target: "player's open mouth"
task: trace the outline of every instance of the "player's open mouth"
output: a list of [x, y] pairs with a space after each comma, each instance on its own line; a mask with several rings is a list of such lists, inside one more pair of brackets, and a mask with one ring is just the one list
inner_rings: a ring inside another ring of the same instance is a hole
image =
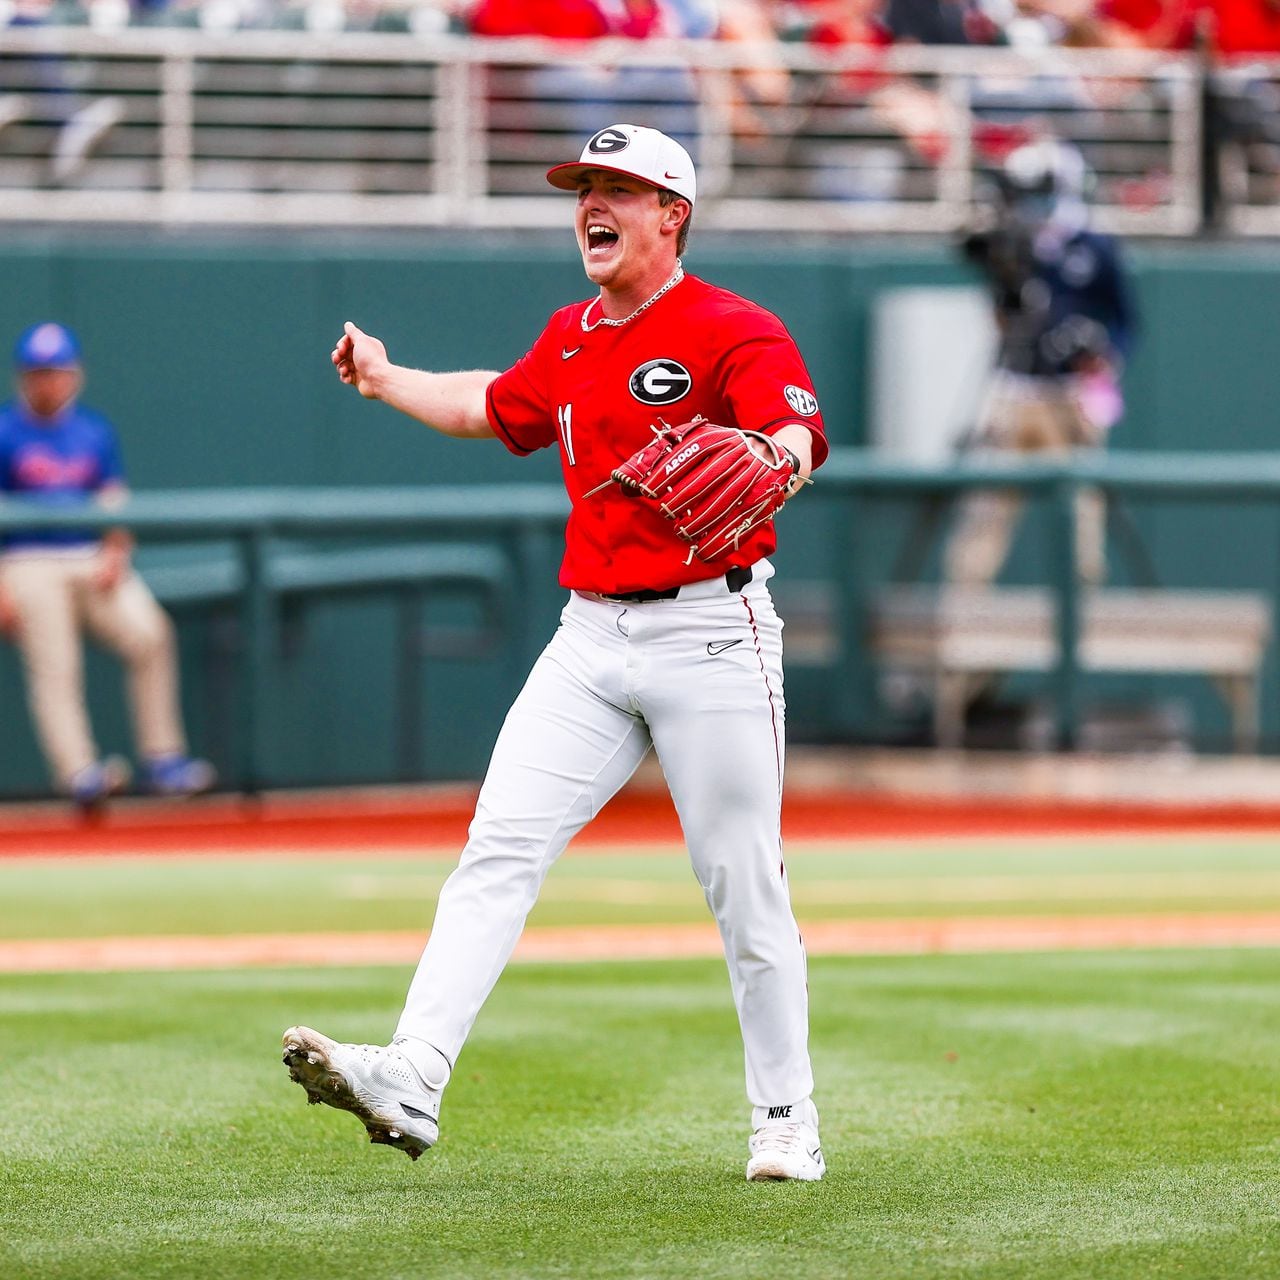
[[614, 230], [601, 224], [590, 224], [586, 230], [587, 250], [593, 254], [605, 254], [619, 242], [619, 234]]

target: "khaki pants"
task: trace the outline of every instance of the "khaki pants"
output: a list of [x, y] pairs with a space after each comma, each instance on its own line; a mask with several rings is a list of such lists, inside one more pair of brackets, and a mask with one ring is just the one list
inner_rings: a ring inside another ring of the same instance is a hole
[[[1020, 379], [1005, 387], [998, 387], [992, 399], [983, 433], [986, 453], [997, 456], [1011, 452], [1065, 455], [1077, 449], [1098, 447], [1102, 435], [1081, 411], [1075, 398], [1056, 382], [1039, 389], [1030, 379]], [[956, 525], [944, 550], [944, 570], [947, 581], [968, 585], [987, 585], [997, 577], [1005, 561], [1024, 502], [1023, 494], [1013, 490], [972, 491], [962, 499]], [[1081, 579], [1091, 584], [1101, 583], [1105, 575], [1105, 501], [1096, 489], [1079, 492], [1076, 507], [1076, 556]]]
[[115, 589], [103, 592], [93, 581], [98, 562], [96, 555], [14, 553], [0, 560], [0, 571], [19, 620], [16, 641], [24, 663], [29, 703], [37, 737], [56, 783], [66, 789], [73, 775], [99, 758], [85, 707], [82, 630], [120, 657], [126, 667], [128, 696], [138, 751], [143, 758], [187, 751], [178, 705], [175, 641], [172, 624], [140, 577], [131, 570]]

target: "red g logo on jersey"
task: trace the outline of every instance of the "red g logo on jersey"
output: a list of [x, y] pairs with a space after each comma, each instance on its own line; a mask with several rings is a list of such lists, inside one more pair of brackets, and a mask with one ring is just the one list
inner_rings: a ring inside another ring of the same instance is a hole
[[629, 136], [619, 130], [611, 128], [607, 128], [597, 133], [590, 141], [587, 150], [593, 154], [609, 154], [623, 150], [629, 145]]
[[692, 377], [688, 370], [677, 361], [665, 357], [645, 362], [633, 372], [629, 380], [629, 389], [634, 398], [648, 406], [665, 406], [680, 400], [692, 389]]

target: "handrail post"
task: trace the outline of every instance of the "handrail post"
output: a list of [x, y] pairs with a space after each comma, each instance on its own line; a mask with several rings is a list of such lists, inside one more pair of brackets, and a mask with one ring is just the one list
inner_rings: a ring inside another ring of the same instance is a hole
[[261, 791], [266, 772], [268, 749], [266, 738], [271, 722], [270, 706], [272, 651], [272, 615], [267, 568], [270, 529], [261, 523], [255, 523], [241, 536], [241, 551], [245, 572], [242, 605], [247, 654], [243, 703], [243, 763], [241, 771], [241, 786], [246, 795], [255, 796]]
[[522, 593], [529, 604], [519, 610], [521, 620], [518, 647], [524, 656], [526, 670], [537, 659], [558, 622], [559, 615], [563, 607], [563, 597], [536, 589], [534, 584], [545, 580], [549, 566], [558, 562], [555, 536], [541, 521], [521, 521], [516, 533], [516, 548]]
[[1057, 744], [1062, 751], [1074, 751], [1078, 745], [1079, 729], [1079, 643], [1081, 618], [1076, 526], [1076, 507], [1079, 482], [1069, 470], [1053, 483], [1050, 492], [1052, 528], [1051, 549], [1051, 580], [1056, 601], [1057, 661], [1055, 676]]
[[854, 485], [839, 497], [833, 519], [832, 560], [829, 571], [836, 586], [835, 610], [837, 687], [834, 692], [835, 714], [839, 732], [849, 737], [856, 737], [875, 706], [873, 675], [865, 657], [867, 650], [866, 570], [860, 552], [862, 541], [857, 535], [858, 516], [868, 506], [869, 493]]

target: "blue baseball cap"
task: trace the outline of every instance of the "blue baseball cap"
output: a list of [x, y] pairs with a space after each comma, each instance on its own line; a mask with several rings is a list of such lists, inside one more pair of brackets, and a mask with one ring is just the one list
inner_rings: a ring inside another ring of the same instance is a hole
[[15, 344], [13, 356], [15, 366], [22, 371], [78, 367], [81, 359], [80, 346], [74, 334], [64, 326], [55, 322], [43, 322], [32, 326], [22, 333]]

